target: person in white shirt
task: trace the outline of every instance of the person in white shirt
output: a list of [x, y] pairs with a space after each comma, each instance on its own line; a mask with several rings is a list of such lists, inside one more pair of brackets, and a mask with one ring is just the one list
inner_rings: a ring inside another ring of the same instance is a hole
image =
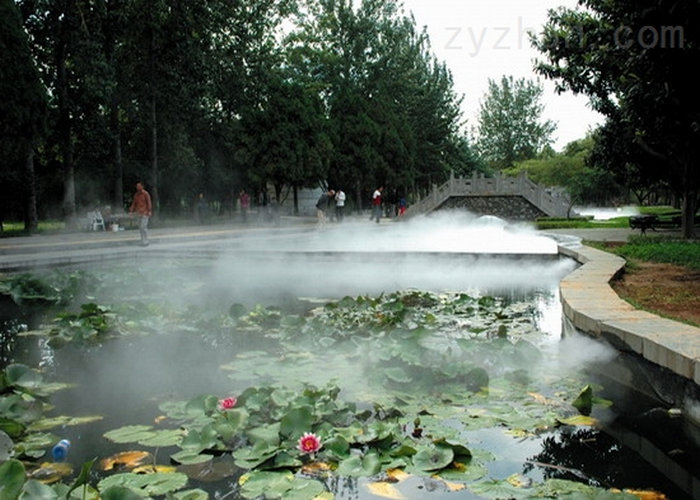
[[339, 188], [336, 192], [335, 197], [336, 204], [335, 213], [337, 222], [343, 222], [345, 200], [346, 196], [343, 190]]
[[376, 222], [379, 223], [382, 213], [382, 195], [383, 187], [379, 186], [374, 192], [372, 198], [372, 214], [370, 220], [376, 219]]

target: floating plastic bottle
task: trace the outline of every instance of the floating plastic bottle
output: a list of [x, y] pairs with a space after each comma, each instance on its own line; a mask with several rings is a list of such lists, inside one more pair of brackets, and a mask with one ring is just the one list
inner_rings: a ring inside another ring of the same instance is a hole
[[65, 460], [68, 454], [71, 445], [70, 441], [66, 439], [61, 439], [52, 449], [52, 455], [54, 462], [61, 462]]

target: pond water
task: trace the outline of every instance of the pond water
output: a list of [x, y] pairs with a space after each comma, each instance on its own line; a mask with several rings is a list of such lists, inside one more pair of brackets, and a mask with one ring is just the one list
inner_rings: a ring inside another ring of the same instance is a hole
[[[245, 399], [246, 390], [265, 386], [299, 392], [306, 386], [338, 388], [338, 399], [381, 414], [400, 409], [404, 432], [426, 445], [426, 436], [458, 442], [469, 449], [472, 457], [466, 470], [418, 474], [415, 470], [386, 487], [376, 474], [312, 475], [339, 499], [408, 498], [494, 498], [535, 496], [537, 485], [547, 484], [550, 493], [563, 486], [546, 480], [561, 479], [595, 487], [659, 491], [674, 499], [692, 498], [692, 485], [698, 482], [697, 464], [700, 457], [692, 428], [654, 401], [619, 387], [604, 385], [586, 368], [617, 361], [616, 351], [563, 329], [557, 288], [559, 280], [575, 268], [575, 263], [551, 252], [552, 243], [527, 235], [536, 245], [512, 242], [519, 252], [478, 255], [454, 242], [456, 232], [440, 230], [410, 252], [398, 251], [408, 241], [399, 233], [371, 240], [378, 252], [368, 252], [344, 239], [313, 234], [291, 249], [279, 241], [263, 249], [250, 242], [234, 242], [235, 250], [202, 257], [195, 255], [112, 263], [109, 268], [73, 271], [74, 282], [80, 282], [69, 304], [47, 313], [47, 307], [15, 307], [6, 300], [0, 310], [4, 327], [2, 361], [40, 368], [45, 380], [73, 385], [52, 395], [49, 416], [102, 417], [88, 424], [52, 427], [52, 436], [71, 440], [69, 460], [75, 467], [92, 458], [104, 459], [122, 451], [148, 450], [153, 464], [174, 465], [188, 476], [188, 487], [205, 491], [213, 498], [252, 498], [237, 483], [244, 471], [236, 466], [230, 452], [215, 453], [209, 462], [184, 464], [170, 458], [181, 449], [177, 446], [149, 446], [105, 438], [105, 433], [128, 426], [150, 426], [160, 429], [196, 429], [168, 405], [208, 395]], [[74, 324], [52, 321], [57, 310], [76, 310], [87, 302], [106, 306], [115, 336], [65, 342], [17, 331], [58, 325], [62, 335], [75, 334]], [[585, 386], [593, 386], [597, 398], [613, 400], [612, 406], [597, 404], [583, 415], [571, 405]], [[92, 483], [124, 469], [105, 471], [94, 468]], [[489, 230], [505, 234], [503, 224], [489, 224]], [[477, 232], [468, 234], [483, 248]], [[656, 450], [656, 460], [643, 450]]]

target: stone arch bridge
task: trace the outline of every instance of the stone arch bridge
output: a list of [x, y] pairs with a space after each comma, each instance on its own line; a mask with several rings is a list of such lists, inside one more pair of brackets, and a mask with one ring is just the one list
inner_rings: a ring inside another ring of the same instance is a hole
[[430, 194], [408, 207], [405, 216], [409, 217], [447, 209], [462, 209], [478, 215], [491, 215], [510, 220], [534, 220], [539, 217], [566, 217], [570, 210], [570, 201], [567, 196], [557, 191], [546, 189], [530, 180], [524, 173], [517, 177], [506, 177], [499, 174], [490, 178], [475, 174], [469, 178], [457, 178], [452, 174], [447, 182], [440, 186], [434, 188]]

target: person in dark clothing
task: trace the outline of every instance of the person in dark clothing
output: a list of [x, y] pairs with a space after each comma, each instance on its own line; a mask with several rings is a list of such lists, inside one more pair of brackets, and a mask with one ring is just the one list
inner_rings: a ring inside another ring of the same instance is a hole
[[332, 200], [334, 200], [335, 192], [332, 190], [328, 190], [320, 196], [316, 204], [317, 213], [317, 217], [318, 227], [321, 228], [325, 227], [327, 220], [327, 214], [326, 214], [330, 207]]

